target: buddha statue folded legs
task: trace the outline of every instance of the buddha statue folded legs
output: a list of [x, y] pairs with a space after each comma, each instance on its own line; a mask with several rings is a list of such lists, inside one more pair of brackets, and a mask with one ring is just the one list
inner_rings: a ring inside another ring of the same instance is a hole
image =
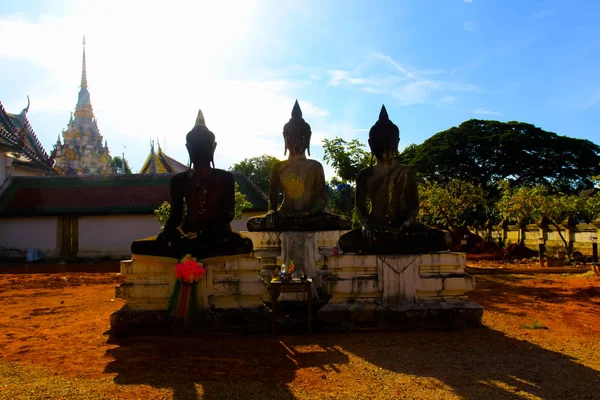
[[432, 252], [448, 250], [451, 245], [451, 236], [449, 232], [433, 228], [416, 221], [419, 208], [418, 188], [415, 175], [411, 168], [397, 164], [399, 137], [398, 127], [390, 121], [386, 109], [382, 107], [379, 119], [369, 132], [369, 144], [372, 154], [377, 158], [377, 164], [360, 171], [357, 179], [356, 196], [356, 208], [362, 227], [342, 235], [339, 240], [339, 246], [345, 252], [380, 254], [395, 254]]
[[[133, 254], [139, 254], [180, 258], [188, 254], [201, 258], [248, 253], [253, 250], [251, 240], [231, 231], [230, 224], [234, 217], [235, 197], [235, 183], [233, 175], [229, 172], [213, 168], [213, 157], [216, 144], [214, 134], [206, 128], [203, 115], [199, 112], [195, 127], [186, 135], [186, 146], [192, 162], [192, 168], [173, 177], [171, 181], [171, 213], [162, 233], [155, 238], [142, 239], [134, 242], [131, 247]], [[188, 211], [184, 213], [184, 200]]]
[[253, 248], [252, 241], [237, 233], [231, 231], [219, 232], [212, 232], [207, 231], [203, 232], [183, 235], [179, 234], [170, 240], [166, 237], [157, 236], [150, 238], [137, 240], [132, 243], [131, 250], [133, 254], [139, 254], [157, 256], [171, 257], [179, 259], [188, 254], [200, 259], [211, 257], [238, 254], [243, 254], [252, 252]]
[[400, 230], [395, 229], [390, 231], [373, 229], [371, 238], [366, 237], [362, 228], [353, 230], [341, 236], [339, 240], [339, 247], [344, 252], [355, 253], [378, 254], [412, 254], [434, 252], [448, 250], [451, 245], [452, 241], [450, 232], [429, 227], [420, 223], [416, 223], [413, 227]]
[[[327, 211], [327, 198], [323, 166], [317, 160], [306, 159], [306, 150], [310, 156], [310, 145], [311, 130], [310, 126], [302, 117], [302, 112], [296, 100], [292, 113], [292, 118], [284, 127], [283, 133], [285, 145], [285, 155], [289, 149], [289, 158], [274, 165], [271, 171], [269, 190], [269, 205], [270, 211], [265, 215], [252, 218], [247, 222], [248, 231], [310, 231], [333, 230], [346, 230], [350, 228], [351, 222], [347, 217], [333, 214]], [[283, 192], [283, 202], [279, 205], [279, 194]]]

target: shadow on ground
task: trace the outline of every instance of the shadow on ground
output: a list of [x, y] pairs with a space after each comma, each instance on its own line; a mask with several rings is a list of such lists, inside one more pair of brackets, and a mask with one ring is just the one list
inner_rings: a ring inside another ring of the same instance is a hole
[[[108, 352], [113, 359], [104, 372], [116, 373], [115, 382], [122, 385], [148, 385], [172, 390], [174, 399], [197, 398], [196, 384], [200, 384], [204, 399], [239, 399], [254, 398], [291, 399], [295, 398], [287, 386], [300, 376], [294, 384], [297, 390], [306, 391], [308, 397], [319, 398], [320, 389], [333, 380], [343, 381], [353, 384], [364, 365], [358, 367], [359, 361], [350, 361], [353, 355], [366, 361], [384, 374], [390, 371], [399, 375], [390, 378], [389, 392], [379, 392], [381, 398], [413, 397], [418, 394], [403, 392], [402, 383], [415, 378], [433, 378], [448, 386], [454, 395], [468, 399], [521, 399], [526, 395], [549, 399], [596, 399], [600, 375], [598, 371], [584, 366], [568, 356], [541, 348], [528, 342], [511, 338], [497, 331], [483, 327], [455, 331], [435, 332], [431, 331], [319, 334], [311, 336], [200, 336], [138, 337], [117, 340], [118, 347]], [[361, 383], [377, 385], [375, 380]], [[312, 367], [318, 369], [303, 370]]]
[[[535, 276], [517, 275], [508, 275], [491, 277], [481, 276], [476, 277], [477, 290], [469, 294], [470, 298], [489, 311], [495, 311], [524, 317], [527, 313], [522, 306], [533, 300], [537, 304], [552, 303], [557, 304], [578, 302], [577, 301], [594, 304], [600, 306], [600, 289], [594, 281], [590, 281], [589, 285], [584, 285], [580, 283], [576, 286], [566, 287], [563, 280], [562, 285], [558, 285], [556, 281]], [[519, 309], [524, 311], [514, 312]], [[529, 286], [525, 285], [530, 282]]]

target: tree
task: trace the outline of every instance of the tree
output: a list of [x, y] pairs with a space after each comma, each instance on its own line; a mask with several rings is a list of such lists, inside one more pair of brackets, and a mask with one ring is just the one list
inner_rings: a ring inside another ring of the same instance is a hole
[[233, 165], [230, 170], [242, 173], [252, 182], [256, 185], [265, 193], [269, 193], [269, 188], [270, 172], [273, 166], [280, 161], [278, 158], [265, 154], [265, 155], [245, 159], [240, 162]]
[[371, 165], [371, 156], [369, 152], [364, 149], [365, 145], [356, 139], [349, 142], [337, 137], [333, 139], [324, 139], [323, 144], [324, 154], [323, 158], [326, 163], [334, 168], [337, 175], [341, 178], [343, 183], [355, 182], [359, 171]]
[[538, 222], [547, 223], [554, 226], [557, 230], [568, 256], [570, 256], [572, 250], [562, 233], [559, 224], [568, 217], [574, 214], [577, 210], [578, 200], [578, 196], [559, 193], [555, 194], [551, 194], [545, 186], [538, 185], [533, 187], [529, 186], [524, 186], [517, 188], [507, 188], [504, 192], [502, 197], [498, 203], [498, 208], [502, 216], [508, 220], [516, 221], [520, 226], [528, 220]]
[[[234, 219], [241, 219], [244, 209], [249, 209], [253, 206], [246, 198], [244, 194], [239, 191], [239, 187], [236, 181], [235, 186], [235, 212]], [[154, 211], [155, 215], [155, 219], [157, 219], [162, 226], [161, 231], [168, 220], [170, 216], [171, 206], [169, 202], [165, 201]], [[183, 218], [184, 220], [187, 213], [187, 205], [184, 199], [184, 209]]]
[[528, 123], [478, 120], [473, 119], [465, 122], [460, 125], [438, 133], [416, 147], [409, 146], [399, 157], [414, 168], [424, 179], [439, 182], [447, 182], [454, 178], [472, 182], [483, 187], [491, 197], [499, 198], [500, 194], [497, 189], [500, 181], [506, 180], [511, 186], [530, 185], [542, 185], [555, 191], [571, 194], [593, 186], [591, 177], [600, 173], [600, 146], [586, 140], [570, 138], [545, 131]]
[[[111, 166], [116, 170], [118, 174], [122, 174], [123, 172], [123, 161], [121, 157], [119, 156], [113, 156], [111, 162]], [[124, 172], [126, 174], [132, 174], [132, 172], [130, 168], [127, 160], [125, 158], [125, 160], [124, 167], [125, 165]]]
[[469, 182], [452, 179], [446, 184], [429, 181], [419, 187], [420, 196], [420, 205], [419, 216], [421, 220], [427, 223], [447, 227], [454, 229], [464, 224], [469, 213], [475, 212], [478, 206], [484, 203], [485, 193], [482, 188]]
[[338, 177], [334, 177], [327, 183], [326, 188], [328, 196], [328, 205], [330, 210], [334, 213], [348, 216], [352, 216], [354, 208], [355, 194], [355, 189], [352, 185], [342, 182]]
[[576, 203], [576, 208], [579, 213], [589, 222], [591, 222], [599, 218], [600, 218], [600, 191], [596, 191], [592, 193], [577, 196]]

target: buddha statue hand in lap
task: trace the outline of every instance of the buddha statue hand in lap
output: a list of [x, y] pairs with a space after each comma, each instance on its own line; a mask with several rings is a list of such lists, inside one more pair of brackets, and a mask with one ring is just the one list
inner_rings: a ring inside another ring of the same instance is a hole
[[[139, 254], [180, 258], [188, 254], [201, 259], [216, 256], [250, 253], [253, 248], [251, 240], [231, 231], [230, 225], [235, 213], [235, 182], [232, 174], [214, 167], [213, 155], [216, 148], [215, 135], [207, 128], [201, 111], [199, 111], [195, 127], [186, 135], [186, 145], [191, 161], [191, 168], [187, 171], [174, 175], [171, 181], [171, 213], [162, 233], [155, 238], [144, 239], [133, 242], [131, 249], [133, 254]], [[187, 213], [184, 219], [184, 199], [187, 206]]]
[[[398, 164], [399, 129], [389, 118], [384, 105], [376, 123], [370, 130], [368, 144], [377, 161], [376, 165], [364, 169], [359, 172], [356, 189], [356, 208], [362, 227], [342, 235], [339, 240], [339, 246], [345, 252], [376, 254], [394, 254], [431, 252], [448, 250], [451, 245], [451, 236], [449, 232], [433, 228], [416, 221], [419, 208], [419, 201], [416, 177], [411, 168]], [[369, 200], [371, 204], [370, 211], [367, 205]]]
[[[284, 156], [289, 151], [288, 159], [275, 164], [271, 170], [269, 190], [269, 212], [265, 215], [252, 218], [247, 222], [248, 231], [304, 231], [345, 230], [350, 229], [351, 221], [346, 217], [330, 213], [326, 210], [328, 201], [323, 167], [317, 160], [306, 159], [306, 150], [310, 156], [310, 144], [311, 130], [310, 126], [302, 117], [302, 112], [296, 100], [292, 112], [292, 118], [285, 124], [283, 132], [285, 147]], [[283, 202], [279, 205], [279, 195], [283, 191]]]

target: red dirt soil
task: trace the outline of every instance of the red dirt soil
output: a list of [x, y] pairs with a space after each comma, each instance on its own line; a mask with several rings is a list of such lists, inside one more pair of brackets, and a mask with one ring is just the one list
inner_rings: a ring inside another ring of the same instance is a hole
[[[14, 269], [0, 269], [0, 367], [9, 368], [9, 373], [0, 374], [0, 398], [33, 398], [50, 389], [50, 398], [162, 398], [193, 398], [197, 395], [207, 399], [250, 398], [306, 399], [363, 398], [596, 398], [600, 376], [600, 279], [592, 275], [523, 275], [477, 276], [477, 289], [469, 296], [486, 309], [482, 328], [440, 332], [432, 331], [317, 334], [310, 336], [183, 335], [176, 337], [136, 337], [111, 341], [108, 336], [110, 314], [122, 307], [124, 301], [114, 298], [114, 287], [124, 279], [115, 272], [92, 273], [88, 272], [24, 273]], [[21, 372], [43, 366], [42, 378], [18, 378], [34, 372]], [[56, 395], [57, 387], [66, 387], [66, 394]], [[56, 387], [51, 383], [60, 378], [67, 380]], [[541, 329], [526, 329], [532, 324]], [[90, 381], [93, 387], [81, 386]], [[1, 379], [8, 379], [3, 388]]]

